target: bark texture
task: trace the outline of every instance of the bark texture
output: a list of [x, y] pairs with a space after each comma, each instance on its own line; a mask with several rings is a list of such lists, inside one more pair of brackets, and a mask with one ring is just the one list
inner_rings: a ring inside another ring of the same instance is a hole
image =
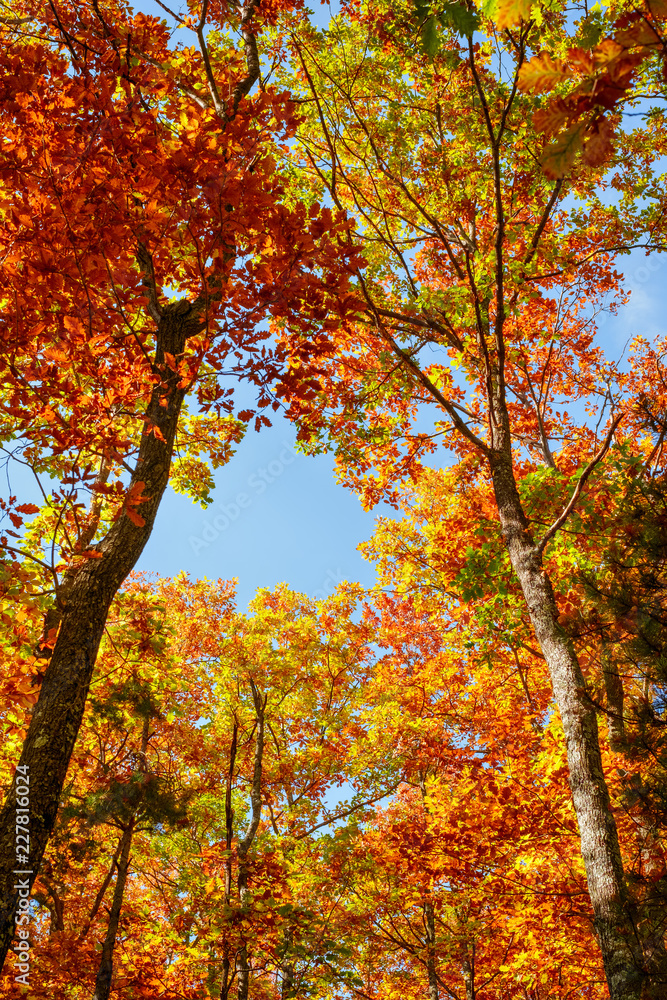
[[283, 943], [285, 951], [285, 955], [281, 964], [281, 1000], [293, 1000], [297, 994], [295, 979], [295, 963], [291, 956], [294, 940], [293, 928], [289, 927], [284, 936]]
[[476, 1000], [476, 995], [474, 969], [474, 957], [472, 962], [466, 957], [463, 962], [462, 967], [462, 971], [465, 987], [465, 1000]]
[[[233, 727], [229, 766], [226, 780], [225, 803], [226, 846], [225, 867], [225, 905], [229, 906], [231, 900], [232, 878], [232, 862], [231, 851], [233, 835], [234, 812], [232, 806], [232, 787], [236, 760], [238, 733], [238, 722], [235, 716]], [[229, 993], [233, 980], [228, 939], [223, 931], [223, 950], [222, 973], [220, 996], [221, 1000], [228, 1000]]]
[[[133, 834], [138, 820], [143, 792], [138, 805], [124, 829], [116, 850], [116, 861], [117, 875], [105, 938], [102, 948], [100, 963], [98, 970], [93, 1000], [109, 1000], [113, 974], [113, 957], [129, 868], [130, 852]], [[147, 772], [147, 755], [150, 719], [146, 714], [143, 727], [140, 757], [140, 769], [145, 775]]]
[[610, 654], [604, 654], [602, 666], [606, 697], [608, 736], [611, 749], [617, 751], [623, 746], [625, 739], [624, 710], [624, 691], [622, 679], [619, 673], [619, 666], [613, 662]]
[[[104, 539], [93, 547], [100, 557], [83, 559], [64, 580], [60, 603], [49, 621], [60, 625], [57, 637], [19, 760], [30, 779], [30, 832], [29, 863], [25, 867], [32, 886], [54, 824], [69, 763], [82, 720], [93, 670], [111, 602], [149, 539], [168, 477], [178, 420], [187, 387], [178, 388], [179, 376], [164, 365], [165, 351], [177, 357], [183, 353], [187, 339], [202, 329], [203, 306], [182, 301], [164, 307], [157, 321], [154, 371], [162, 380], [153, 390], [146, 412], [147, 428], [158, 427], [161, 437], [147, 430], [142, 437], [131, 485], [143, 484], [143, 496], [148, 498], [135, 509], [145, 523], [139, 527], [122, 512]], [[14, 779], [0, 814], [0, 968], [13, 938], [18, 891], [15, 887], [17, 864], [15, 842], [16, 783]]]
[[491, 455], [491, 471], [504, 539], [512, 565], [521, 586], [535, 633], [549, 669], [555, 698], [565, 734], [570, 782], [590, 897], [607, 980], [612, 1000], [640, 1000], [645, 983], [643, 956], [626, 888], [618, 835], [602, 766], [597, 719], [593, 703], [586, 695], [586, 682], [572, 644], [558, 620], [558, 611], [551, 582], [543, 568], [541, 554], [531, 535], [514, 479], [508, 433], [502, 450]]

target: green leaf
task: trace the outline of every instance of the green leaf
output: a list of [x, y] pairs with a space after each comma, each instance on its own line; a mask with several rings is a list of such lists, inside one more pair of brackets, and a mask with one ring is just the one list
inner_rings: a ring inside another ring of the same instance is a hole
[[432, 57], [436, 55], [440, 47], [440, 40], [437, 29], [437, 20], [432, 14], [423, 25], [421, 31], [422, 44], [425, 52]]
[[479, 15], [462, 4], [458, 3], [448, 3], [445, 8], [442, 20], [442, 23], [458, 31], [461, 36], [470, 37], [479, 26], [480, 22]]
[[572, 166], [577, 155], [582, 150], [585, 125], [582, 123], [578, 123], [563, 134], [558, 140], [547, 147], [541, 161], [546, 176], [554, 179], [563, 177]]
[[591, 49], [598, 44], [604, 32], [604, 16], [602, 11], [593, 9], [589, 14], [582, 22], [579, 29], [579, 36], [578, 40], [581, 47], [587, 49]]

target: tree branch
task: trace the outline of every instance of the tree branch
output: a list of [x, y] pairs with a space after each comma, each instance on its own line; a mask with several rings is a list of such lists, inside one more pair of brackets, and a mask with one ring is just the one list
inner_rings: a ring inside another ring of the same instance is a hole
[[247, 75], [237, 83], [233, 93], [233, 114], [236, 114], [241, 99], [248, 94], [255, 82], [259, 79], [260, 71], [260, 65], [258, 51], [255, 36], [248, 26], [258, 4], [259, 0], [251, 0], [248, 4], [242, 7], [243, 14], [240, 25], [240, 30], [244, 40], [246, 55]]
[[402, 778], [377, 795], [372, 798], [356, 804], [347, 809], [328, 818], [319, 823], [302, 833], [295, 836], [294, 840], [302, 840], [317, 830], [321, 828], [348, 816], [362, 808], [374, 804], [393, 792], [401, 784]]
[[148, 306], [148, 312], [153, 319], [158, 323], [162, 315], [162, 309], [160, 305], [152, 256], [143, 242], [139, 241], [137, 245], [137, 260], [144, 278], [143, 285], [147, 292]]
[[621, 413], [614, 421], [602, 446], [582, 474], [568, 503], [561, 514], [546, 532], [537, 546], [537, 551], [541, 556], [547, 544], [567, 520], [582, 492], [585, 483], [594, 469], [604, 457], [610, 446], [615, 430], [625, 415]]

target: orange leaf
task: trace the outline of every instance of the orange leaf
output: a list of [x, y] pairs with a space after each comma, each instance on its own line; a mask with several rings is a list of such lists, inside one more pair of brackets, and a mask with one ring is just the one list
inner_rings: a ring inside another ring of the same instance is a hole
[[607, 160], [613, 151], [613, 146], [611, 140], [613, 133], [612, 129], [608, 122], [603, 120], [598, 127], [598, 131], [591, 136], [586, 142], [583, 148], [583, 159], [586, 164], [592, 166], [596, 166], [600, 165]]
[[607, 65], [624, 53], [624, 47], [610, 38], [606, 38], [593, 49], [592, 55], [596, 66], [601, 67]]
[[38, 513], [40, 508], [36, 505], [32, 503], [24, 503], [16, 505], [16, 510], [20, 513], [29, 514]]
[[547, 52], [535, 57], [521, 67], [519, 71], [519, 88], [524, 91], [529, 91], [535, 93], [541, 93], [552, 90], [557, 84], [571, 77], [571, 72], [565, 64], [559, 61], [555, 61]]
[[533, 116], [533, 124], [538, 131], [548, 134], [557, 132], [562, 128], [567, 125], [573, 116], [572, 110], [563, 98], [559, 97], [551, 100], [546, 107], [535, 112]]
[[125, 512], [129, 519], [137, 526], [141, 527], [145, 526], [145, 520], [141, 516], [136, 513], [136, 511], [129, 507], [125, 507]]

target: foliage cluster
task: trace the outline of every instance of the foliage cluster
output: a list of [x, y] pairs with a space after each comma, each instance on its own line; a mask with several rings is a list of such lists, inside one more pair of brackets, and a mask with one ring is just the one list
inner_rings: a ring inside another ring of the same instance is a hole
[[[667, 512], [665, 339], [634, 338], [624, 362], [606, 342], [600, 319], [626, 301], [622, 255], [667, 250], [666, 124], [667, 10], [664, 0], [616, 0], [609, 4], [476, 0], [348, 0], [324, 30], [315, 29], [301, 0], [192, 1], [163, 18], [134, 11], [122, 0], [11, 0], [0, 17], [0, 246], [0, 438], [8, 470], [19, 465], [36, 479], [37, 497], [0, 498], [0, 781], [7, 794], [0, 818], [0, 956], [9, 1000], [83, 999], [406, 1000], [658, 1000], [667, 993]], [[236, 607], [232, 582], [133, 576], [168, 483], [203, 506], [249, 426], [260, 431], [282, 407], [306, 452], [334, 451], [340, 480], [368, 507], [387, 499], [397, 510], [363, 547], [378, 571], [375, 589], [344, 582], [323, 602], [280, 588], [260, 591], [245, 614]], [[16, 947], [18, 775], [30, 775], [30, 975]]]

